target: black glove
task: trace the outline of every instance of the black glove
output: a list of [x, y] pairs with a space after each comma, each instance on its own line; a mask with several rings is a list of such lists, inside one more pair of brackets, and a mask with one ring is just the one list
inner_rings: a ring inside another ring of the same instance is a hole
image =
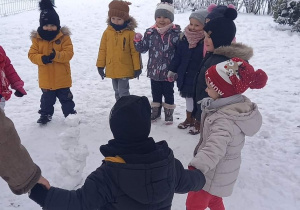
[[34, 201], [38, 204], [43, 208], [45, 204], [46, 196], [47, 198], [48, 191], [44, 186], [38, 183], [31, 189], [31, 191], [29, 193], [29, 198]]
[[16, 90], [14, 94], [16, 97], [23, 97], [24, 95], [24, 94], [17, 90]]
[[52, 54], [51, 52], [49, 56], [44, 55], [40, 58], [42, 58], [42, 62], [45, 64], [48, 64], [53, 62], [51, 61], [55, 58], [56, 54], [55, 50], [53, 48], [52, 50]]
[[52, 53], [50, 53], [49, 58], [51, 61], [55, 58], [56, 54], [56, 52], [53, 48], [52, 51]]
[[103, 80], [106, 76], [104, 72], [104, 68], [100, 67], [96, 67], [98, 68], [98, 72], [102, 79]]
[[41, 58], [43, 63], [46, 64], [52, 63], [51, 59], [50, 61], [50, 56], [43, 55]]
[[142, 70], [135, 70], [134, 73], [134, 78], [139, 78], [139, 76], [142, 72]]

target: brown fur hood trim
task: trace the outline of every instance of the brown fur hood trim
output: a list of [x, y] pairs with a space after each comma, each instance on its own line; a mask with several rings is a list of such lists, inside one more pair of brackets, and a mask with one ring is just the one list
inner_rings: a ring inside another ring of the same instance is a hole
[[[131, 15], [129, 18], [129, 22], [126, 28], [129, 30], [133, 30], [132, 31], [136, 28], [137, 28], [137, 24], [138, 25], [136, 20]], [[108, 26], [109, 24], [110, 26], [110, 18], [108, 17], [106, 22]]]
[[[70, 30], [67, 26], [65, 26], [60, 29], [60, 30], [63, 34], [64, 35], [68, 36], [72, 35], [72, 34]], [[30, 35], [30, 39], [37, 38], [38, 33], [37, 30], [32, 30], [31, 34]]]
[[229, 46], [220, 47], [214, 50], [214, 54], [222, 55], [227, 57], [230, 58], [237, 57], [247, 61], [253, 56], [253, 49], [250, 47], [241, 43], [233, 43]]

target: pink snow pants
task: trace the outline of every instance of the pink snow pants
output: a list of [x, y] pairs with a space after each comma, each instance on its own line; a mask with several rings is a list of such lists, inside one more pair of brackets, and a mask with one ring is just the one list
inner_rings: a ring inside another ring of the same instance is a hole
[[225, 209], [222, 198], [212, 195], [209, 193], [203, 190], [195, 192], [192, 192], [194, 191], [189, 192], [187, 197], [186, 204], [186, 210], [204, 210], [208, 207], [211, 210], [225, 210]]

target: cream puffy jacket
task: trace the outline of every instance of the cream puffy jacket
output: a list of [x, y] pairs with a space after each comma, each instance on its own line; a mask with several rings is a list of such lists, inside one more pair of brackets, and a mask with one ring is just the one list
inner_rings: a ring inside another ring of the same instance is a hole
[[[203, 172], [206, 178], [206, 183], [203, 189], [213, 195], [221, 197], [231, 196], [233, 188], [238, 176], [241, 162], [241, 151], [245, 142], [245, 136], [252, 136], [259, 131], [262, 124], [262, 117], [258, 109], [257, 105], [244, 96], [240, 95], [235, 96], [216, 100], [215, 107], [210, 109], [209, 107], [205, 108], [203, 111], [201, 119], [201, 135], [200, 140], [195, 149], [194, 157], [190, 163], [191, 166], [193, 166]], [[223, 100], [223, 105], [218, 104], [217, 100]], [[226, 101], [224, 106], [224, 99]]]

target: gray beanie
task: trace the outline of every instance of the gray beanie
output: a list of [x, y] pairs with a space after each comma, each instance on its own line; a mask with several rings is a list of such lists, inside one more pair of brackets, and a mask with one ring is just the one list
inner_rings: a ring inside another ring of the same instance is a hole
[[155, 12], [155, 20], [158, 17], [162, 16], [167, 18], [171, 20], [172, 23], [174, 20], [174, 9], [173, 5], [165, 2], [163, 2], [158, 4]]
[[201, 10], [196, 11], [192, 13], [191, 14], [189, 18], [190, 19], [192, 18], [197, 20], [204, 25], [205, 25], [205, 18], [207, 17], [208, 13], [209, 12], [205, 9], [201, 9]]

